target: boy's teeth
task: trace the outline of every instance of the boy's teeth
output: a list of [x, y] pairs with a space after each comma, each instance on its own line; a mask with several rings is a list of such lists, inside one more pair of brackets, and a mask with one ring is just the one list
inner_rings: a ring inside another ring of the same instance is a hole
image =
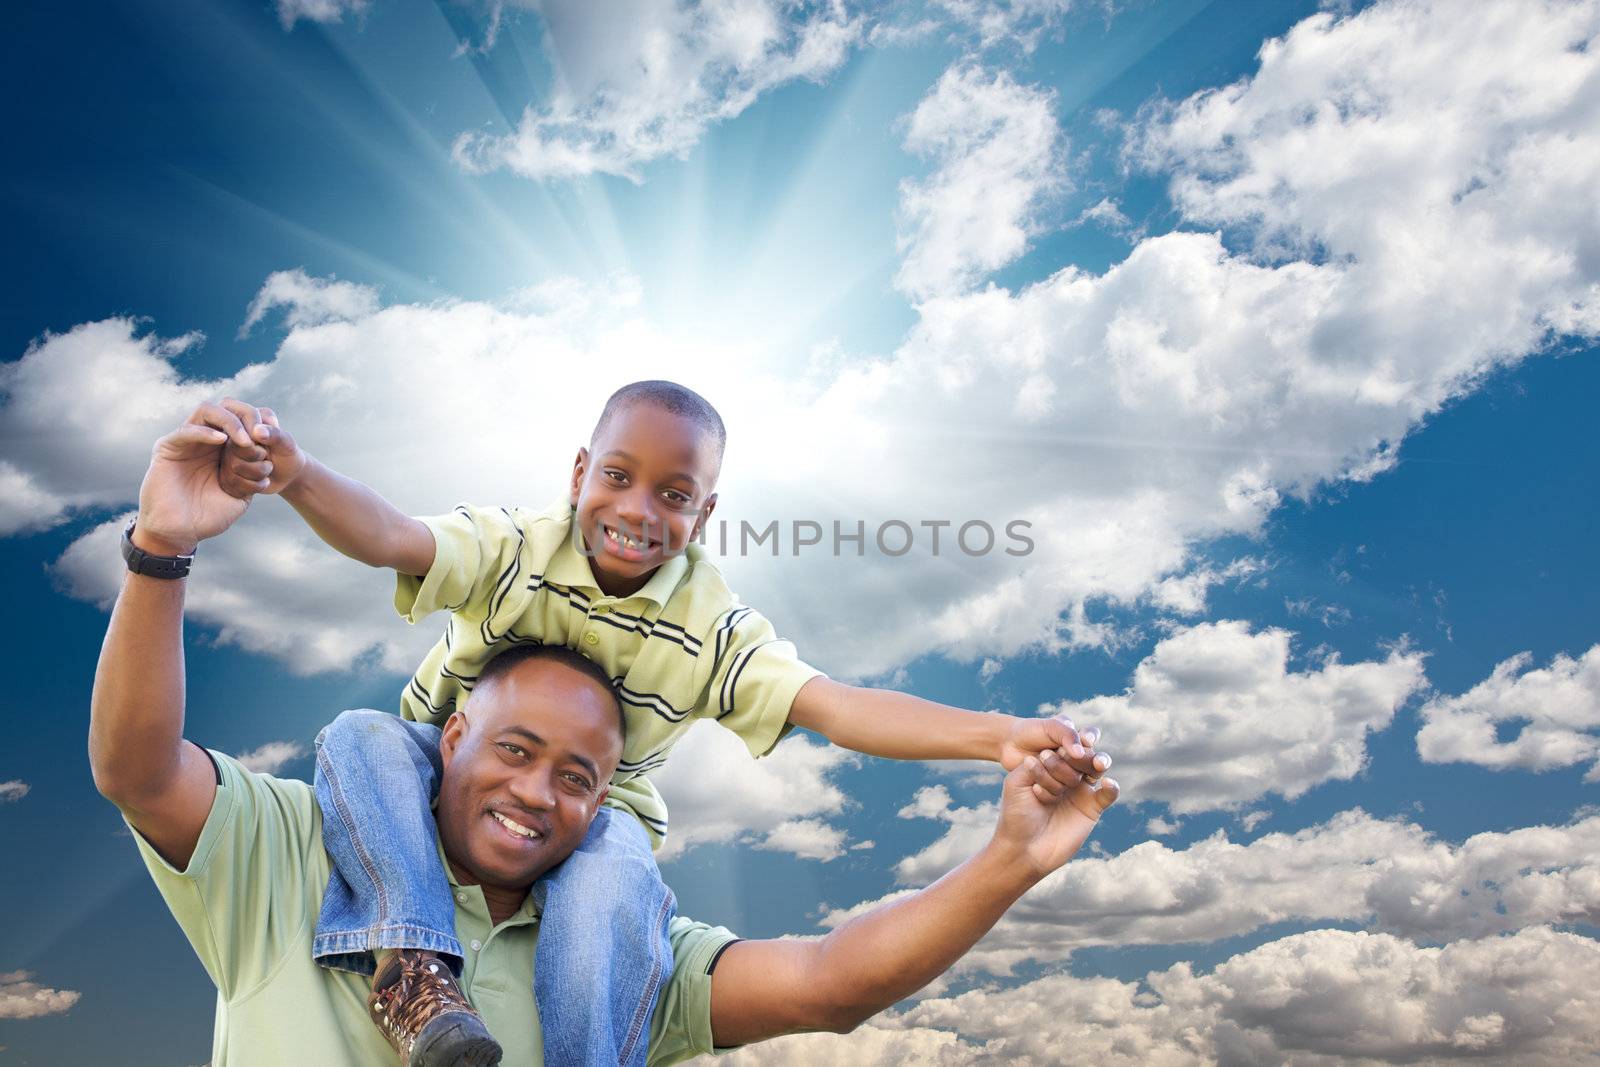
[[498, 821], [513, 832], [528, 838], [535, 838], [540, 836], [538, 832], [506, 817], [497, 812], [490, 812]]
[[640, 548], [644, 547], [644, 543], [633, 539], [612, 529], [607, 528], [606, 533], [609, 538], [630, 547], [636, 548]]

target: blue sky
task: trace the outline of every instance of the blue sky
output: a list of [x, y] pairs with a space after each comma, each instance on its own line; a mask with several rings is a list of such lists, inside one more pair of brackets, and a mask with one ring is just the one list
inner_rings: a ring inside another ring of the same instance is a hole
[[[786, 1038], [735, 1062], [1053, 1062], [1054, 1040], [1104, 1062], [1575, 1062], [1597, 1047], [1600, 638], [1595, 622], [1598, 451], [1586, 417], [1600, 381], [1600, 229], [1591, 192], [1600, 157], [1600, 7], [1593, 3], [1046, 3], [630, 5], [264, 1], [20, 9], [1, 69], [15, 154], [0, 179], [7, 246], [0, 303], [0, 567], [19, 604], [1, 781], [0, 1059], [18, 1063], [196, 1064], [208, 1056], [213, 993], [89, 776], [83, 752], [93, 668], [119, 566], [113, 547], [153, 439], [203, 397], [233, 394], [274, 406], [312, 452], [422, 514], [465, 500], [542, 504], [554, 495], [605, 394], [639, 376], [675, 377], [707, 393], [731, 426], [721, 513], [736, 521], [1030, 520], [1039, 536], [1030, 556], [781, 554], [724, 560], [731, 582], [827, 671], [965, 706], [1101, 721], [1126, 791], [1086, 854], [1036, 890], [945, 984], [851, 1035]], [[660, 781], [682, 833], [662, 865], [685, 913], [756, 936], [818, 932], [851, 909], [934, 878], [983, 839], [998, 781], [979, 768], [858, 760], [803, 736], [754, 764], [711, 729], [692, 733]], [[402, 679], [437, 631], [393, 619], [386, 581], [319, 547], [276, 500], [203, 552], [191, 593], [189, 735], [296, 776], [317, 728], [344, 706], [392, 707]]]

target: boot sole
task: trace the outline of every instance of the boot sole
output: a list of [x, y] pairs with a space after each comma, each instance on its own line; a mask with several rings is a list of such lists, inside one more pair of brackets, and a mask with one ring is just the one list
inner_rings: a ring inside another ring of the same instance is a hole
[[477, 1017], [458, 1013], [437, 1020], [425, 1029], [414, 1046], [409, 1061], [409, 1067], [496, 1067], [501, 1063], [502, 1049]]

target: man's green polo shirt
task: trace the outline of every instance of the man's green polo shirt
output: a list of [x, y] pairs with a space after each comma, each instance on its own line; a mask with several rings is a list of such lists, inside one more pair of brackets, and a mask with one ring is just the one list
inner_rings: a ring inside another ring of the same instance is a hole
[[[320, 968], [311, 957], [312, 934], [332, 865], [321, 839], [321, 812], [308, 784], [249, 772], [229, 756], [213, 753], [220, 780], [213, 806], [186, 870], [178, 870], [164, 860], [139, 833], [134, 835], [152, 878], [219, 991], [211, 1067], [280, 1067], [285, 1064], [388, 1065], [399, 1061], [367, 1015], [368, 981], [357, 975]], [[498, 926], [492, 925], [480, 888], [454, 884], [457, 936], [467, 953], [461, 987], [505, 1050], [504, 1067], [542, 1066], [542, 1043], [532, 989], [538, 918], [531, 902]], [[648, 1063], [671, 1064], [711, 1050], [710, 967], [733, 934], [679, 917], [670, 929], [675, 964], [652, 1021]]]

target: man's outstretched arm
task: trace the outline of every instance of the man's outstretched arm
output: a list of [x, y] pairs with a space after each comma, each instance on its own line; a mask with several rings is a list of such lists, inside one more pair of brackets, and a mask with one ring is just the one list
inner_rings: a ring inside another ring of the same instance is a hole
[[820, 1030], [845, 1032], [928, 984], [962, 957], [1031, 886], [1066, 862], [1086, 840], [1101, 812], [1117, 799], [1115, 781], [1084, 782], [1061, 757], [1046, 752], [1043, 761], [1030, 757], [1005, 778], [999, 822], [993, 837], [976, 855], [929, 887], [853, 918], [819, 940], [738, 941], [725, 952], [713, 975], [711, 1014], [714, 1043], [718, 1048], [744, 1044], [790, 1033]]
[[[91, 705], [89, 756], [97, 789], [121, 809], [131, 823], [172, 864], [186, 867], [215, 798], [215, 773], [205, 752], [183, 740], [185, 688], [182, 622], [186, 579], [163, 579], [129, 573], [114, 608], [96, 674]], [[140, 508], [133, 535], [134, 545], [154, 556], [191, 554], [200, 540], [227, 529], [244, 511], [247, 503], [223, 493], [216, 478], [221, 449], [230, 431], [220, 409], [205, 404], [179, 429], [157, 441], [140, 494]], [[241, 428], [234, 443], [249, 444]]]

